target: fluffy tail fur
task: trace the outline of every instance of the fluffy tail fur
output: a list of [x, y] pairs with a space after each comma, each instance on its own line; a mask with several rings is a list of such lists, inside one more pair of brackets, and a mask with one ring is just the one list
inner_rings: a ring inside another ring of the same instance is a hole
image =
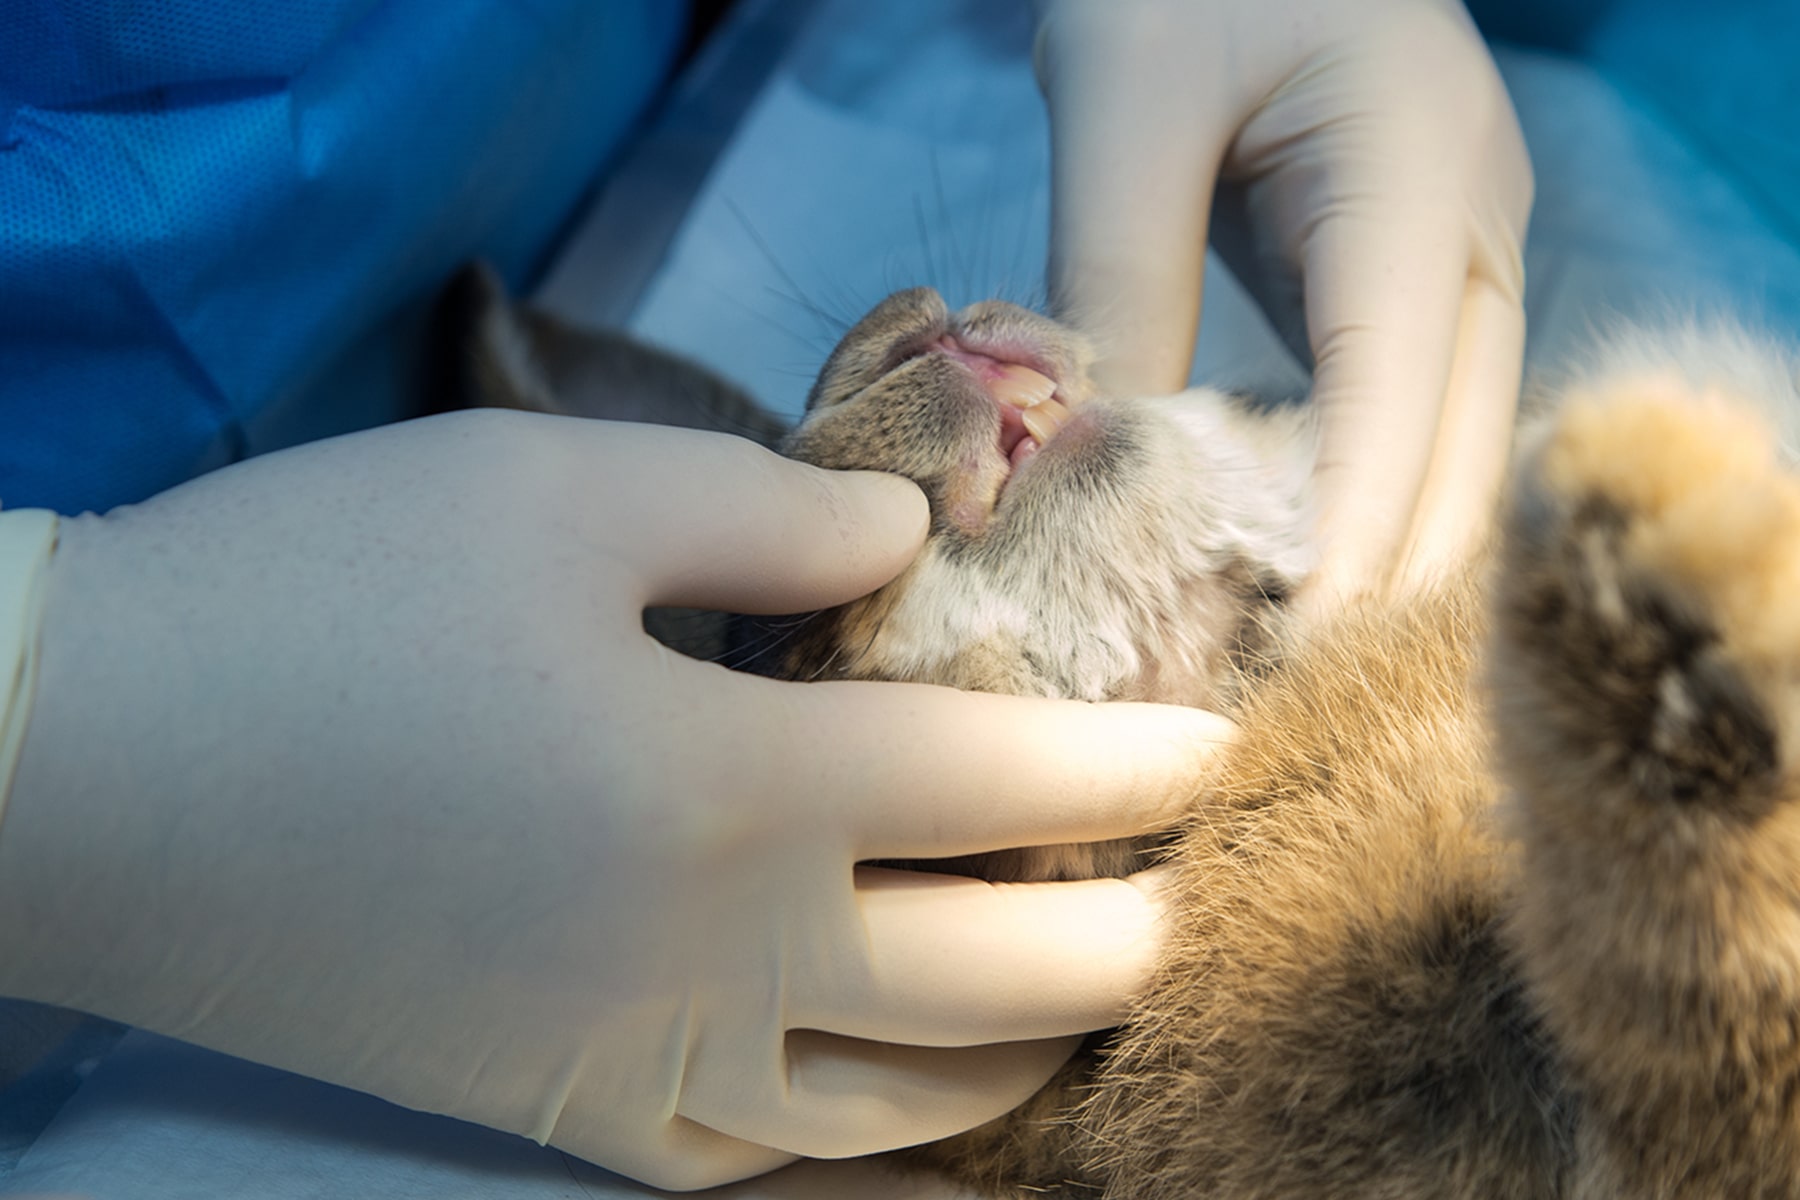
[[1767, 1197], [1800, 1195], [1800, 803], [1794, 772], [1800, 703], [1800, 483], [1776, 463], [1774, 434], [1734, 399], [1673, 368], [1619, 378], [1570, 399], [1552, 434], [1524, 469], [1499, 575], [1492, 677], [1500, 755], [1516, 798], [1513, 826], [1524, 847], [1523, 876], [1509, 930], [1530, 989], [1581, 1102], [1575, 1195], [1614, 1197]]

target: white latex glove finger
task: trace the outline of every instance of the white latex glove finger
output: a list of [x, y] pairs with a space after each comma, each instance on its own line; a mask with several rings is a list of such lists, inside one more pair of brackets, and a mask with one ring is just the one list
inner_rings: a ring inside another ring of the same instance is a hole
[[1156, 875], [1061, 884], [994, 884], [968, 878], [864, 867], [858, 870], [859, 897], [872, 951], [868, 974], [843, 972], [811, 978], [812, 991], [791, 996], [791, 1010], [799, 1024], [867, 1039], [923, 1045], [965, 1045], [1022, 1037], [1051, 1038], [1120, 1022], [1126, 1014], [1120, 990], [1150, 976], [1160, 944], [1158, 929], [1164, 910]]
[[[695, 431], [614, 425], [622, 437], [650, 436], [654, 443], [644, 454], [619, 456], [606, 483], [607, 492], [630, 500], [591, 533], [596, 544], [631, 570], [639, 586], [630, 598], [638, 605], [676, 605], [761, 614], [801, 612], [867, 593], [896, 574], [895, 540], [918, 542], [927, 518], [915, 486], [897, 476], [860, 472], [857, 488], [847, 488], [840, 474], [795, 470], [795, 465], [743, 439], [693, 435]], [[677, 493], [671, 488], [670, 455], [678, 453], [689, 490]], [[661, 448], [673, 437], [681, 448]]]
[[1395, 586], [1399, 591], [1419, 587], [1472, 556], [1490, 531], [1498, 497], [1504, 487], [1520, 391], [1526, 319], [1518, 293], [1483, 279], [1471, 278], [1462, 301], [1455, 353], [1445, 388], [1445, 402]]
[[1026, 1101], [1070, 1056], [1080, 1044], [1080, 1037], [951, 1048], [911, 1046], [849, 1038], [816, 1030], [796, 1029], [787, 1035], [779, 1072], [766, 1071], [739, 1080], [738, 1090], [704, 1089], [682, 1103], [695, 1120], [725, 1125], [803, 1157], [842, 1158], [871, 1151], [846, 1149], [868, 1143], [874, 1130], [883, 1149], [896, 1131], [906, 1130], [908, 1145], [933, 1140], [972, 1128]]
[[[1014, 846], [1093, 841], [1167, 828], [1185, 811], [1208, 763], [1234, 736], [1230, 721], [1198, 710], [1146, 704], [1062, 705], [1015, 697], [970, 694], [951, 698], [939, 687], [835, 681], [799, 691], [780, 689], [794, 707], [782, 716], [788, 728], [817, 730], [817, 744], [808, 744], [805, 763], [795, 763], [796, 785], [825, 799], [833, 822], [856, 828], [856, 859], [944, 857]], [[907, 805], [894, 807], [872, 797], [907, 795]]]
[[[1024, 844], [1112, 838], [1168, 825], [1198, 790], [1211, 756], [1229, 739], [1229, 724], [1207, 714], [1152, 706], [1057, 704], [899, 684], [833, 683], [796, 688], [675, 660], [668, 672], [714, 676], [688, 700], [695, 725], [716, 731], [718, 758], [700, 756], [668, 769], [664, 784], [674, 794], [728, 795], [765, 770], [785, 776], [787, 823], [810, 830], [814, 841], [744, 823], [741, 811], [707, 821], [709, 837], [756, 840], [753, 878], [732, 879], [718, 862], [707, 872], [738, 907], [698, 936], [713, 943], [712, 968], [727, 978], [781, 977], [779, 994], [714, 998], [697, 1017], [707, 1035], [682, 1056], [677, 1112], [717, 1130], [811, 1156], [835, 1157], [939, 1138], [1000, 1114], [1025, 1099], [1072, 1050], [1074, 1042], [1016, 1044], [1112, 1025], [1153, 971], [1162, 905], [1154, 890], [1118, 880], [1008, 888], [972, 881], [922, 876], [937, 905], [895, 906], [879, 879], [894, 873], [845, 868], [864, 859], [962, 854]], [[788, 909], [775, 945], [755, 915], [771, 907]], [[835, 852], [819, 855], [816, 839], [827, 839]]]
[[[936, 1137], [998, 1115], [1043, 1082], [1068, 1048], [1046, 1034], [1110, 1021], [1149, 961], [1127, 950], [1155, 934], [1156, 898], [1125, 884], [1018, 903], [985, 889], [900, 921], [857, 878], [861, 859], [951, 854], [1026, 840], [1124, 836], [1161, 820], [1203, 781], [1218, 722], [1186, 711], [1034, 702], [900, 685], [775, 684], [677, 657], [642, 634], [637, 607], [649, 597], [802, 609], [841, 601], [900, 570], [922, 537], [926, 509], [910, 485], [877, 476], [831, 476], [714, 435], [505, 414], [463, 414], [353, 436], [244, 463], [109, 517], [67, 521], [50, 570], [37, 703], [0, 835], [0, 990], [82, 1009], [427, 1109], [530, 1135], [660, 1186], [694, 1188], [764, 1171], [799, 1154], [855, 1155]], [[1025, 979], [1072, 981], [1008, 1020], [988, 993], [994, 979], [918, 971], [939, 939], [961, 964], [985, 941]], [[1047, 920], [1094, 930], [1071, 950], [1041, 928]], [[1071, 959], [1111, 938], [1122, 948], [1091, 965]], [[918, 1045], [858, 1036], [893, 1029]], [[925, 995], [928, 1017], [899, 1018]]]
[[1191, 60], [1195, 36], [1223, 37], [1189, 5], [1143, 2], [1124, 8], [1073, 0], [1039, 0], [1035, 66], [1047, 101], [1052, 135], [1052, 206], [1048, 278], [1052, 310], [1094, 339], [1100, 356], [1091, 373], [1099, 387], [1122, 396], [1167, 395], [1187, 386], [1201, 301], [1210, 196], [1242, 102], [1223, 80]]
[[[610, 1111], [610, 1089], [591, 1075], [577, 1081], [567, 1100], [556, 1144], [602, 1143], [613, 1148], [603, 1164], [616, 1172], [676, 1191], [707, 1188], [764, 1173], [803, 1157], [845, 1159], [844, 1145], [866, 1141], [874, 1129], [889, 1135], [904, 1129], [915, 1144], [965, 1131], [1025, 1101], [1065, 1062], [1081, 1042], [1081, 1037], [948, 1049], [908, 1046], [846, 1038], [799, 1028], [787, 1035], [778, 1071], [745, 1072], [737, 1095], [705, 1090], [684, 1100], [682, 1113], [635, 1130], [633, 1139], [622, 1145]], [[774, 1144], [766, 1145], [722, 1134], [703, 1122], [706, 1118]]]
[[1351, 6], [1320, 0], [1238, 0], [1218, 6], [1147, 0], [1125, 8], [1054, 0], [1040, 5], [1040, 70], [1050, 102], [1055, 143], [1052, 292], [1062, 310], [1124, 361], [1104, 367], [1104, 379], [1124, 391], [1168, 391], [1186, 380], [1213, 187], [1221, 174], [1240, 190], [1251, 242], [1226, 257], [1259, 266], [1248, 278], [1278, 329], [1290, 334], [1300, 323], [1285, 306], [1300, 299], [1323, 430], [1317, 487], [1322, 565], [1304, 601], [1317, 608], [1355, 591], [1413, 587], [1444, 569], [1482, 539], [1503, 474], [1523, 348], [1520, 253], [1533, 182], [1516, 120], [1485, 48], [1460, 7], [1447, 0], [1383, 0]]

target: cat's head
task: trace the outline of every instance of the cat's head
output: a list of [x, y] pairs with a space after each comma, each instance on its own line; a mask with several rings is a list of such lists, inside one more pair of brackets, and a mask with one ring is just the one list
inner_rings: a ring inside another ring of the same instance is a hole
[[785, 454], [824, 468], [889, 470], [914, 480], [930, 499], [932, 527], [923, 551], [903, 575], [873, 595], [815, 617], [792, 637], [777, 668], [790, 677], [914, 680], [992, 691], [1100, 700], [1144, 699], [1212, 704], [1244, 637], [1309, 566], [1303, 496], [1311, 462], [1311, 437], [1293, 413], [1254, 413], [1219, 393], [1199, 389], [1170, 397], [1119, 399], [1099, 395], [1087, 375], [1092, 352], [1079, 336], [1045, 317], [1003, 302], [983, 302], [952, 314], [935, 291], [913, 288], [890, 296], [852, 328], [831, 355], [812, 390], [805, 418], [783, 444]]
[[[1009, 304], [986, 301], [953, 314], [930, 289], [910, 289], [888, 297], [849, 331], [825, 363], [800, 423], [781, 445], [790, 456], [826, 468], [883, 470], [914, 479], [931, 501], [931, 532], [915, 563], [874, 595], [791, 624], [758, 668], [795, 678], [907, 680], [1018, 694], [1215, 704], [1233, 657], [1310, 565], [1303, 505], [1312, 462], [1311, 432], [1298, 410], [1254, 411], [1215, 391], [1198, 389], [1159, 399], [1099, 395], [1087, 375], [1092, 353], [1082, 338], [1047, 318]], [[759, 435], [775, 426], [740, 389], [697, 365], [616, 333], [578, 329], [547, 314], [511, 305], [493, 273], [472, 268], [451, 285], [440, 308], [441, 337], [457, 391], [483, 404], [687, 425]]]

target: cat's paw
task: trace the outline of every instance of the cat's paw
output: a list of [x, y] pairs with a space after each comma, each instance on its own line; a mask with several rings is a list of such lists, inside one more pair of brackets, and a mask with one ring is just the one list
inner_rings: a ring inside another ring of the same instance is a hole
[[1634, 799], [1735, 808], [1749, 817], [1772, 801], [1800, 674], [1800, 483], [1776, 462], [1774, 434], [1746, 406], [1669, 373], [1614, 378], [1572, 396], [1521, 472], [1499, 566], [1493, 668], [1502, 738], [1515, 765], [1562, 774], [1564, 785], [1591, 773], [1592, 796], [1625, 781]]

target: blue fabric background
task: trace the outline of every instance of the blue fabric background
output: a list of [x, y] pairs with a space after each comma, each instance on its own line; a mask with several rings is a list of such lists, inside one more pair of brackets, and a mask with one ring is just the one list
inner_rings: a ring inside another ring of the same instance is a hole
[[[5, 0], [0, 5], [0, 504], [76, 511], [136, 500], [248, 453], [397, 416], [424, 302], [451, 266], [478, 253], [497, 262], [516, 284], [528, 275], [585, 187], [652, 96], [677, 46], [687, 5], [675, 0]], [[1592, 62], [1645, 101], [1739, 187], [1792, 242], [1800, 235], [1800, 5], [1788, 0], [1470, 0], [1489, 34], [1555, 48]]]
[[76, 511], [133, 501], [269, 445], [371, 423], [391, 414], [410, 351], [402, 336], [452, 266], [481, 254], [516, 281], [529, 273], [600, 167], [653, 97], [679, 45], [687, 5], [668, 0], [9, 0], [0, 7], [0, 504]]
[[1563, 51], [1594, 65], [1616, 82], [1649, 101], [1671, 127], [1735, 177], [1739, 186], [1793, 242], [1800, 244], [1800, 69], [1800, 3], [1789, 0], [1467, 0], [1485, 35]]

